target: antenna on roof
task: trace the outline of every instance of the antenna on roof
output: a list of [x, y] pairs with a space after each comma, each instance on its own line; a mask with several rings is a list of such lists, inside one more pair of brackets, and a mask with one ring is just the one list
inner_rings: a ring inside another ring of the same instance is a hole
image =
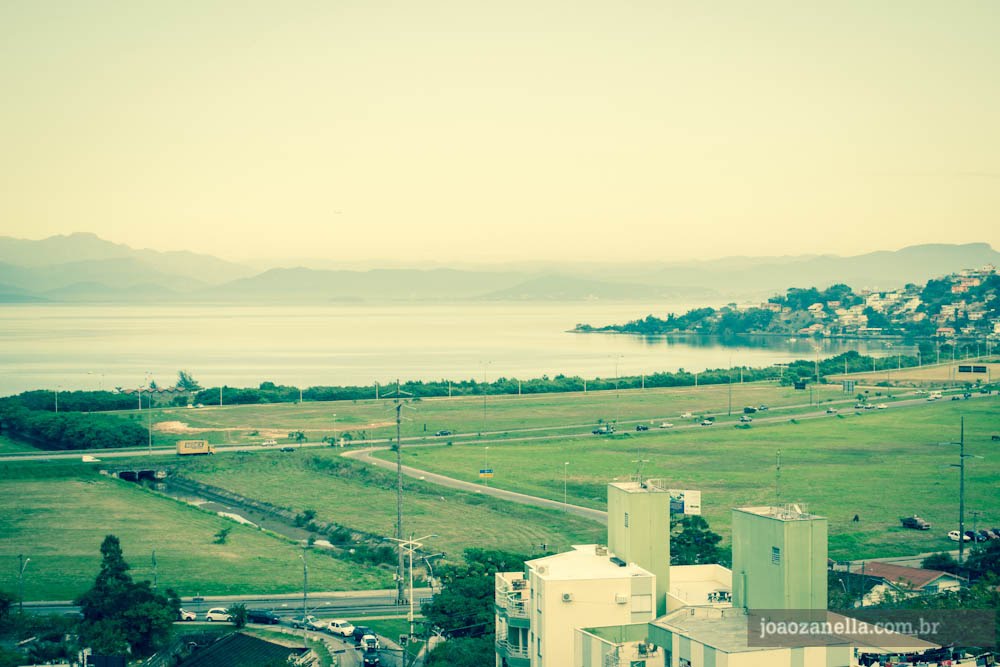
[[[635, 476], [635, 481], [641, 485], [642, 485], [642, 470], [643, 464], [648, 463], [650, 460], [638, 458], [635, 460], [630, 461], [637, 465]], [[640, 451], [637, 447], [637, 457], [640, 457], [639, 451]]]
[[781, 465], [781, 452], [779, 448], [776, 453], [775, 476], [776, 505], [780, 503], [780, 487]]

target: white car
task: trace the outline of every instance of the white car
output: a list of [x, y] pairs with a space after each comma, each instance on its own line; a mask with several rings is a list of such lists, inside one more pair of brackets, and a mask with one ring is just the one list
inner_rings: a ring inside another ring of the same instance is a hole
[[888, 406], [886, 404], [882, 403], [876, 405], [876, 409], [881, 410], [887, 409]]
[[350, 622], [342, 619], [335, 619], [328, 622], [327, 630], [332, 634], [340, 635], [346, 637], [353, 635], [355, 628]]
[[292, 618], [290, 621], [292, 628], [307, 629], [318, 631], [321, 631], [327, 629], [327, 622], [312, 615], [303, 616]]
[[700, 425], [703, 426], [711, 426], [714, 424], [714, 420], [706, 419], [702, 421]]
[[192, 611], [186, 610], [180, 607], [178, 614], [178, 620], [183, 621], [196, 621], [196, 613]]
[[669, 422], [662, 422], [659, 426], [659, 428], [663, 429], [667, 429], [675, 427], [674, 426], [674, 424]]
[[268, 439], [263, 441], [262, 445], [265, 446], [273, 446], [277, 445], [277, 441], [273, 439]]
[[[956, 542], [960, 541], [960, 534], [958, 530], [949, 531], [948, 536], [949, 539]], [[968, 535], [964, 535], [964, 540], [961, 540], [967, 542], [972, 540]]]
[[686, 412], [681, 415], [681, 418], [686, 419], [690, 419], [694, 417], [694, 415], [690, 412]]
[[230, 615], [225, 608], [212, 608], [205, 614], [205, 620], [211, 622], [217, 621], [228, 622], [232, 620]]

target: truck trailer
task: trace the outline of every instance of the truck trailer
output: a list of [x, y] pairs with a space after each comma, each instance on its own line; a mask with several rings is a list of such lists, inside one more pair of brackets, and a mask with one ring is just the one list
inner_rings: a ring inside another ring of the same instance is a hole
[[182, 440], [177, 442], [177, 455], [206, 455], [215, 453], [214, 447], [209, 444], [207, 440]]

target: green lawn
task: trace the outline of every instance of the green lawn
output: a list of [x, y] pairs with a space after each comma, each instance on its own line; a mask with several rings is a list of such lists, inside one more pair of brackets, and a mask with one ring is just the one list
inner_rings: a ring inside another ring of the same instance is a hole
[[[180, 474], [300, 512], [306, 509], [316, 510], [319, 521], [334, 522], [352, 529], [381, 536], [394, 536], [396, 512], [395, 475], [339, 456], [341, 450], [307, 449], [291, 454], [266, 452], [243, 457], [221, 456], [185, 461]], [[567, 548], [570, 544], [603, 541], [604, 527], [592, 521], [566, 516], [561, 512], [519, 505], [472, 493], [459, 492], [404, 477], [404, 533], [418, 536], [432, 534], [437, 536], [425, 541], [430, 552], [446, 552], [448, 559], [457, 560], [466, 547], [495, 548], [534, 554], [542, 542], [551, 548]]]
[[15, 454], [24, 452], [33, 453], [37, 452], [38, 450], [30, 445], [25, 443], [13, 440], [4, 436], [0, 436], [0, 454]]
[[[4, 465], [0, 482], [0, 557], [0, 590], [17, 591], [17, 554], [32, 558], [25, 572], [25, 599], [71, 599], [92, 585], [100, 563], [99, 545], [106, 534], [117, 534], [137, 579], [152, 579], [151, 554], [156, 549], [159, 585], [176, 589], [183, 596], [245, 593], [253, 591], [294, 592], [301, 589], [300, 548], [282, 539], [156, 495], [132, 484], [107, 478], [79, 466], [37, 464], [20, 466]], [[391, 586], [391, 573], [316, 554], [310, 560], [310, 586], [317, 590], [337, 590]], [[225, 545], [213, 544], [213, 535], [225, 526], [233, 529]]]
[[[564, 467], [570, 503], [605, 508], [607, 482], [628, 479], [637, 469], [636, 460], [644, 459], [643, 477], [665, 478], [672, 488], [702, 489], [705, 518], [728, 540], [731, 507], [775, 503], [775, 464], [777, 452], [781, 451], [780, 501], [805, 503], [811, 511], [830, 518], [830, 556], [840, 559], [908, 554], [954, 548], [944, 533], [957, 527], [958, 471], [947, 466], [958, 461], [958, 448], [933, 443], [959, 439], [959, 415], [966, 415], [966, 451], [986, 458], [966, 460], [966, 511], [980, 510], [980, 526], [1000, 526], [1000, 448], [989, 437], [1000, 430], [1000, 406], [995, 398], [869, 412], [770, 425], [759, 424], [745, 430], [721, 424], [702, 429], [596, 438], [490, 445], [489, 461], [496, 474], [490, 485], [558, 500], [562, 500]], [[456, 444], [451, 447], [404, 447], [404, 460], [408, 465], [474, 482], [485, 453], [481, 446]], [[935, 526], [927, 533], [902, 529], [898, 517], [918, 513]], [[862, 518], [858, 524], [850, 521], [856, 513]], [[381, 452], [381, 458], [392, 458], [391, 452]], [[967, 513], [968, 529], [973, 515]]]
[[[677, 419], [681, 413], [728, 412], [731, 402], [733, 414], [739, 414], [743, 406], [765, 404], [774, 407], [847, 399], [837, 385], [817, 385], [812, 393], [779, 386], [772, 382], [732, 384], [732, 398], [726, 385], [558, 394], [517, 395], [487, 395], [484, 423], [483, 397], [432, 398], [409, 402], [404, 411], [403, 436], [429, 436], [442, 429], [468, 433], [493, 432], [531, 428], [578, 427], [605, 421], [631, 422]], [[286, 443], [288, 431], [303, 430], [312, 442], [347, 430], [355, 437], [395, 437], [395, 411], [392, 402], [368, 400], [290, 404], [156, 409], [154, 415], [156, 444], [167, 445], [184, 438], [205, 438], [220, 444], [254, 444], [271, 437]], [[136, 418], [136, 412], [121, 412], [122, 418]]]

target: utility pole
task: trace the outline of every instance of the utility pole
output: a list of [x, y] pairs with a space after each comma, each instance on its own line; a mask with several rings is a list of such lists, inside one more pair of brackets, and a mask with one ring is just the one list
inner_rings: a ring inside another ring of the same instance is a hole
[[[404, 550], [408, 553], [409, 567], [409, 611], [408, 613], [409, 633], [410, 638], [414, 635], [414, 607], [413, 584], [413, 555], [416, 550], [423, 547], [422, 541], [437, 535], [430, 534], [413, 540], [412, 534], [409, 540], [397, 539], [392, 539], [399, 543], [399, 552], [401, 560]], [[404, 647], [404, 657], [403, 664], [405, 662], [407, 647]]]
[[483, 364], [483, 381], [482, 385], [483, 399], [483, 411], [481, 435], [485, 435], [486, 429], [487, 401], [487, 368], [491, 362], [485, 361]]
[[158, 585], [157, 562], [155, 549], [152, 550], [151, 561], [153, 576], [153, 583], [152, 587], [155, 591], [157, 589]]
[[775, 477], [776, 504], [780, 504], [780, 486], [781, 464], [781, 452], [779, 448], [776, 454]]
[[563, 506], [564, 512], [568, 510], [567, 495], [568, 467], [569, 463], [567, 460], [564, 464], [564, 501]]
[[948, 464], [952, 467], [959, 468], [960, 479], [959, 490], [959, 556], [958, 561], [961, 565], [964, 559], [965, 527], [965, 462], [966, 458], [983, 458], [983, 457], [965, 453], [964, 440], [964, 415], [960, 423], [960, 438], [958, 442], [938, 443], [948, 445], [958, 445], [960, 449], [959, 452], [959, 463], [955, 464]]
[[24, 572], [27, 566], [30, 561], [30, 557], [26, 558], [20, 554], [18, 556], [19, 564], [18, 575], [19, 597], [19, 614], [23, 616], [23, 610], [24, 588], [23, 586]]
[[307, 609], [308, 574], [308, 570], [306, 558], [306, 548], [304, 545], [302, 553], [300, 555], [303, 565], [303, 599], [302, 610], [304, 646], [307, 646], [306, 639], [308, 635], [308, 624], [306, 623]]
[[[403, 398], [407, 393], [401, 390], [398, 378], [394, 394], [396, 417], [396, 463], [397, 472], [396, 487], [396, 507], [397, 513], [395, 531], [396, 535], [395, 541], [403, 541], [403, 481], [401, 451], [402, 450], [401, 433]], [[397, 569], [395, 577], [397, 593], [396, 604], [403, 604], [405, 600], [403, 577], [404, 565], [403, 553], [400, 549], [397, 562]]]

